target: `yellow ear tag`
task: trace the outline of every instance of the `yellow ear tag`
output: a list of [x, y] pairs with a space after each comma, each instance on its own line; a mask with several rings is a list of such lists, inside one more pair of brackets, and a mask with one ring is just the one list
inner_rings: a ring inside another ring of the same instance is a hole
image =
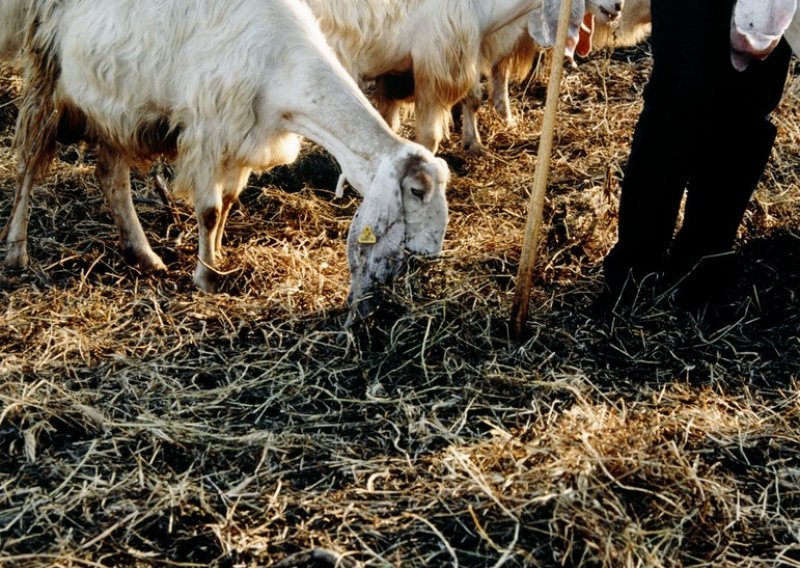
[[377, 238], [375, 234], [369, 225], [366, 225], [362, 231], [359, 235], [357, 241], [361, 244], [374, 244], [377, 242]]

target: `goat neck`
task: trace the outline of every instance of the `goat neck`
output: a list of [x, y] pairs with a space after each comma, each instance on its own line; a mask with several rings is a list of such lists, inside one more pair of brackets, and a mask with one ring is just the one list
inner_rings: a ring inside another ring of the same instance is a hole
[[294, 95], [292, 100], [284, 102], [290, 110], [283, 114], [284, 129], [301, 135], [321, 145], [335, 157], [349, 182], [363, 197], [372, 183], [372, 179], [382, 157], [396, 153], [405, 142], [393, 132], [358, 88], [355, 82], [338, 64], [333, 66], [325, 64], [313, 70], [308, 69], [294, 77], [291, 91]]

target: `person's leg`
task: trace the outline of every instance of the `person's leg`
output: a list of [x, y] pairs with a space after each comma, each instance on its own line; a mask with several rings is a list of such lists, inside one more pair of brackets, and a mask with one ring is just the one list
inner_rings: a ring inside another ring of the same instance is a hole
[[719, 53], [720, 65], [725, 71], [720, 82], [714, 109], [708, 109], [712, 118], [703, 137], [705, 145], [714, 150], [705, 153], [689, 183], [683, 223], [671, 251], [670, 265], [673, 279], [684, 279], [678, 298], [681, 304], [693, 307], [708, 301], [722, 300], [734, 282], [734, 257], [731, 253], [737, 231], [752, 194], [767, 164], [777, 129], [768, 121], [768, 115], [779, 104], [785, 85], [792, 50], [782, 41], [771, 56], [762, 62], [753, 62], [745, 72], [736, 72], [730, 64], [728, 49]]
[[632, 276], [634, 281], [662, 269], [673, 234], [682, 196], [697, 154], [696, 139], [702, 125], [704, 101], [711, 95], [714, 78], [708, 67], [710, 49], [706, 27], [718, 9], [713, 2], [698, 3], [693, 0], [652, 0], [653, 27], [650, 40], [653, 54], [653, 69], [644, 93], [644, 107], [637, 123], [622, 185], [617, 242], [604, 261], [605, 280], [611, 296], [618, 295]]

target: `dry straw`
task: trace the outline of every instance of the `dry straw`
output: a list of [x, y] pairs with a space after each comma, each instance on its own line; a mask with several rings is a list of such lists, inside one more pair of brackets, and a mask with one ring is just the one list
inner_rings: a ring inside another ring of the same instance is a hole
[[[181, 203], [170, 212], [146, 172], [134, 179], [138, 211], [155, 248], [169, 265], [168, 275], [144, 278], [122, 261], [112, 222], [92, 176], [92, 149], [67, 148], [33, 199], [29, 269], [0, 271], [0, 566], [609, 566], [800, 566], [800, 374], [798, 204], [798, 103], [794, 79], [775, 118], [781, 132], [767, 173], [747, 214], [738, 243], [741, 272], [728, 310], [689, 315], [644, 289], [632, 314], [596, 323], [588, 308], [599, 290], [598, 265], [615, 236], [616, 194], [650, 61], [646, 47], [597, 54], [564, 77], [540, 257], [524, 341], [509, 341], [508, 315], [539, 136], [543, 88], [537, 78], [515, 87], [513, 103], [521, 125], [507, 130], [486, 107], [481, 113], [488, 156], [463, 158], [455, 134], [442, 153], [454, 169], [445, 255], [439, 262], [419, 263], [389, 291], [386, 310], [350, 336], [342, 334], [348, 283], [344, 238], [358, 198], [333, 199], [338, 171], [330, 156], [308, 144], [298, 164], [252, 179], [229, 223], [224, 270], [233, 270], [223, 294], [200, 294], [190, 284], [196, 246], [194, 219]], [[7, 219], [15, 179], [10, 143], [19, 77], [6, 67], [0, 74], [0, 223]]]

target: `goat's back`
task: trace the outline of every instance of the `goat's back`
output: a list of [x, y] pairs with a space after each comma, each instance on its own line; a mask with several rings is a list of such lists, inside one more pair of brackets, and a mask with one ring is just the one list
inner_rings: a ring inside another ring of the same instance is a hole
[[[98, 136], [130, 154], [141, 154], [154, 125], [163, 131], [166, 120], [169, 129], [204, 128], [195, 135], [207, 138], [206, 144], [218, 144], [221, 156], [226, 146], [235, 146], [242, 141], [229, 139], [254, 130], [257, 121], [268, 119], [262, 112], [270, 98], [279, 95], [291, 81], [290, 63], [298, 58], [326, 59], [332, 55], [307, 8], [294, 0], [193, 0], [65, 0], [57, 4], [40, 0], [38, 12], [30, 14], [34, 47], [45, 57], [57, 62], [52, 72], [59, 74], [58, 94], [65, 104], [81, 110], [88, 117]], [[259, 130], [269, 129], [270, 125], [258, 124]]]

